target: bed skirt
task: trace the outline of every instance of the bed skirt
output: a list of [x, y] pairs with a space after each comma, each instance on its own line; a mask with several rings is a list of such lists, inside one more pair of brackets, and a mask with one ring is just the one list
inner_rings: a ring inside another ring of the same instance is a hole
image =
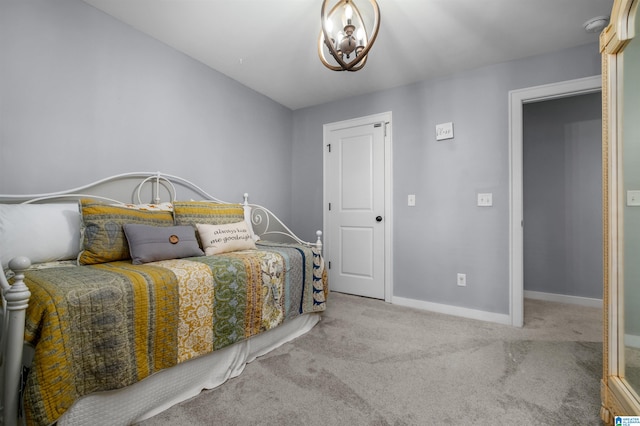
[[92, 393], [79, 399], [57, 422], [57, 426], [76, 425], [108, 426], [127, 425], [150, 418], [174, 405], [198, 395], [204, 389], [211, 389], [221, 385], [227, 380], [240, 375], [246, 364], [311, 330], [320, 321], [321, 313], [310, 313], [286, 321], [277, 327], [245, 340], [203, 356], [193, 359], [156, 373], [139, 382], [122, 389]]

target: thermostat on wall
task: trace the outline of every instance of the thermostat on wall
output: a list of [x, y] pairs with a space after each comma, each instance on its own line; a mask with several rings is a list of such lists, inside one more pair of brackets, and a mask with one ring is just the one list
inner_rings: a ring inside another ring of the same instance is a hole
[[453, 139], [454, 135], [453, 130], [453, 125], [452, 121], [447, 123], [436, 124], [436, 140], [438, 140]]

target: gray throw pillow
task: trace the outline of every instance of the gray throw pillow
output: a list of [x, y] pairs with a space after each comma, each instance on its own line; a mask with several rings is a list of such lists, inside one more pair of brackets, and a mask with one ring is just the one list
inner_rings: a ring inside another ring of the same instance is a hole
[[156, 261], [170, 259], [175, 259], [194, 256], [203, 256], [204, 252], [200, 248], [197, 241], [194, 228], [188, 225], [182, 226], [171, 226], [167, 227], [138, 224], [124, 224], [123, 227], [128, 243], [133, 265]]

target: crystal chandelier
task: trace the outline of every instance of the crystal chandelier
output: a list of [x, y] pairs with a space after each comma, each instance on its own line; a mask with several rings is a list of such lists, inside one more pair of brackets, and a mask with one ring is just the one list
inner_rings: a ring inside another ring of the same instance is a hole
[[368, 53], [376, 39], [380, 23], [380, 15], [379, 8], [375, 0], [370, 0], [373, 14], [373, 31], [368, 34], [361, 12], [352, 0], [340, 0], [327, 12], [327, 0], [323, 0], [321, 12], [321, 21], [322, 29], [318, 39], [318, 54], [323, 64], [328, 68], [335, 71], [357, 71], [363, 68], [366, 63]]

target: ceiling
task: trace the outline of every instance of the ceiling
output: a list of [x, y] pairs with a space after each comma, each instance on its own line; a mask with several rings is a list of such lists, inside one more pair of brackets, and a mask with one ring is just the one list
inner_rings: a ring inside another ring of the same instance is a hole
[[317, 48], [322, 0], [83, 0], [99, 9], [293, 110], [344, 98], [399, 86], [468, 69], [585, 44], [598, 42], [598, 34], [585, 32], [582, 23], [596, 16], [609, 15], [613, 0], [378, 0], [381, 17], [379, 35], [369, 54], [367, 65], [358, 72], [334, 72], [324, 67], [318, 58]]

